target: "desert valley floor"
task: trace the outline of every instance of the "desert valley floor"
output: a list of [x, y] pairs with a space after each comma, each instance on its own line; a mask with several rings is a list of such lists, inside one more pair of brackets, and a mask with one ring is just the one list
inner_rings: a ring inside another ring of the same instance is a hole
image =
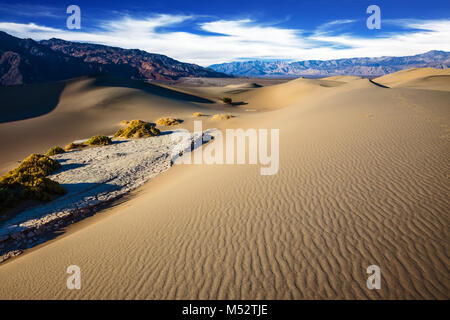
[[[119, 121], [137, 119], [151, 122], [164, 115], [184, 119], [180, 127], [193, 131], [193, 112], [203, 112], [203, 128], [263, 128], [280, 130], [280, 162], [278, 174], [262, 177], [258, 165], [190, 165], [174, 166], [131, 193], [121, 202], [63, 230], [56, 238], [0, 265], [0, 299], [368, 299], [450, 299], [449, 251], [450, 173], [450, 71], [427, 68], [406, 70], [372, 80], [343, 76], [320, 79], [297, 79], [289, 81], [253, 79], [188, 79], [182, 83], [167, 85], [115, 79], [103, 76], [79, 78], [55, 83], [20, 86], [14, 89], [0, 88], [3, 121], [0, 125], [0, 174], [6, 172], [31, 153], [43, 153], [50, 147], [99, 134], [110, 135], [121, 126]], [[82, 271], [82, 290], [68, 290], [66, 286], [68, 265], [79, 265]], [[366, 267], [374, 264], [381, 267], [381, 290], [368, 290]], [[236, 116], [228, 120], [214, 122], [209, 115], [226, 112]], [[218, 101], [222, 96], [230, 96], [236, 104], [228, 107]]]

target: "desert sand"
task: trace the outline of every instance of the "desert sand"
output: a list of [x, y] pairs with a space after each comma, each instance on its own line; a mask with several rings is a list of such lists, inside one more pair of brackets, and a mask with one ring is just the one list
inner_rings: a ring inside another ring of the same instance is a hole
[[412, 68], [395, 73], [386, 75], [375, 79], [376, 82], [390, 87], [420, 88], [422, 89], [450, 91], [450, 73], [449, 69], [420, 68]]
[[131, 139], [113, 138], [112, 144], [107, 146], [98, 146], [85, 149], [69, 151], [52, 157], [62, 164], [62, 168], [48, 177], [61, 184], [66, 190], [66, 194], [44, 204], [24, 209], [0, 225], [0, 237], [18, 232], [22, 232], [26, 229], [31, 230], [62, 217], [66, 217], [82, 210], [87, 210], [98, 205], [111, 202], [120, 198], [156, 176], [169, 169], [180, 153], [190, 152], [192, 143], [205, 141], [214, 135], [213, 130], [192, 134], [183, 141], [177, 135], [178, 129], [158, 136], [138, 139]]
[[[253, 80], [216, 86], [192, 87], [188, 85], [143, 88], [132, 84], [125, 85], [98, 79], [77, 79], [67, 82], [53, 110], [39, 117], [0, 124], [1, 136], [16, 138], [2, 140], [0, 163], [4, 171], [30, 153], [99, 133], [112, 134], [121, 119], [155, 120], [158, 116], [174, 116], [186, 120], [181, 126], [192, 130], [192, 112], [211, 114], [222, 112], [233, 113], [233, 119], [213, 123], [208, 116], [203, 119], [205, 128], [280, 128], [280, 169], [275, 176], [261, 176], [257, 165], [184, 165], [172, 167], [132, 193], [128, 200], [67, 229], [57, 238], [0, 265], [0, 299], [356, 299], [450, 299], [449, 246], [450, 93], [448, 76], [442, 77], [442, 70], [426, 70], [418, 73], [401, 72], [370, 81], [357, 78], [299, 79], [272, 85], [254, 86]], [[66, 289], [67, 267], [76, 264], [82, 269], [82, 290]], [[366, 268], [373, 264], [381, 266], [381, 290], [368, 290]], [[226, 94], [242, 104], [228, 107], [217, 101]]]

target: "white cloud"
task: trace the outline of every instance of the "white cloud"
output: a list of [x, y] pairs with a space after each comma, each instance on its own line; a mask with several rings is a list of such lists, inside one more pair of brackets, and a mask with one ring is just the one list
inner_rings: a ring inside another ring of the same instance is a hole
[[32, 4], [20, 3], [12, 4], [2, 3], [0, 7], [0, 12], [3, 12], [12, 15], [31, 17], [36, 17], [57, 18], [62, 16], [66, 13], [54, 7], [36, 4]]
[[404, 20], [403, 27], [408, 30], [417, 29], [417, 31], [413, 31], [393, 34], [383, 37], [365, 38], [348, 35], [332, 36], [322, 35], [315, 35], [310, 39], [351, 47], [348, 49], [338, 51], [341, 58], [358, 57], [396, 56], [411, 55], [425, 52], [431, 50], [441, 50], [450, 51], [450, 20], [445, 20], [425, 21], [415, 20], [414, 22]]
[[73, 31], [42, 26], [31, 23], [27, 24], [0, 22], [0, 29], [21, 38], [46, 39], [54, 37], [72, 41], [90, 42], [126, 48], [137, 48], [150, 52], [164, 54], [181, 61], [195, 63], [206, 66], [215, 63], [228, 62], [247, 57], [274, 59], [304, 60], [311, 59], [331, 59], [355, 57], [371, 57], [387, 55], [400, 56], [421, 53], [433, 49], [450, 51], [450, 20], [401, 20], [404, 31], [382, 37], [362, 37], [343, 33], [336, 35], [338, 29], [350, 25], [354, 20], [338, 20], [329, 22], [320, 26], [308, 34], [304, 30], [290, 29], [260, 24], [249, 19], [239, 20], [220, 20], [198, 23], [197, 25], [204, 33], [172, 31], [164, 27], [176, 26], [187, 21], [196, 23], [195, 16], [161, 14], [146, 18], [138, 19], [128, 16], [123, 17], [118, 20], [101, 22], [96, 31]]
[[343, 26], [346, 26], [352, 23], [356, 22], [356, 20], [346, 19], [338, 19], [340, 20], [336, 20], [325, 23], [321, 25], [317, 28], [316, 29], [314, 33], [316, 35], [323, 34], [327, 34], [332, 32], [336, 32], [336, 30]]

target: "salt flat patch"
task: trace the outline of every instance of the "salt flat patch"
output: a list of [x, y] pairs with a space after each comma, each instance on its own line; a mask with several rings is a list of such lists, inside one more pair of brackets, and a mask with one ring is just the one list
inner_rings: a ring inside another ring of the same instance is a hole
[[9, 234], [29, 228], [38, 226], [68, 215], [73, 211], [85, 208], [115, 199], [135, 189], [154, 177], [170, 168], [173, 150], [190, 150], [193, 141], [201, 138], [211, 130], [200, 133], [192, 133], [189, 139], [181, 142], [173, 137], [180, 130], [176, 130], [171, 133], [153, 137], [129, 140], [114, 140], [112, 145], [104, 146], [72, 151], [51, 157], [61, 162], [62, 168], [48, 178], [58, 182], [66, 188], [67, 194], [48, 203], [23, 211], [0, 226], [0, 235]]

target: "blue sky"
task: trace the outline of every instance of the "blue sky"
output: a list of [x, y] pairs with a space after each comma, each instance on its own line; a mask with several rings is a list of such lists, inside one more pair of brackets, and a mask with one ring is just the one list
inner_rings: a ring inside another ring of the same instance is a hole
[[[298, 60], [347, 58], [351, 57], [392, 55], [397, 56], [421, 53], [434, 49], [450, 51], [450, 0], [409, 1], [399, 0], [378, 1], [350, 0], [327, 1], [323, 0], [259, 0], [221, 1], [217, 0], [165, 1], [160, 0], [138, 1], [133, 0], [119, 1], [21, 1], [0, 1], [0, 29], [16, 36], [33, 38], [37, 40], [55, 37], [73, 41], [91, 42], [128, 48], [137, 48], [151, 52], [164, 54], [182, 61], [200, 64], [206, 66], [217, 63], [253, 59], [275, 59]], [[71, 3], [81, 7], [81, 30], [66, 29], [67, 8]], [[370, 4], [377, 4], [381, 10], [381, 30], [371, 30], [366, 27], [366, 20], [370, 15], [365, 12]]]

